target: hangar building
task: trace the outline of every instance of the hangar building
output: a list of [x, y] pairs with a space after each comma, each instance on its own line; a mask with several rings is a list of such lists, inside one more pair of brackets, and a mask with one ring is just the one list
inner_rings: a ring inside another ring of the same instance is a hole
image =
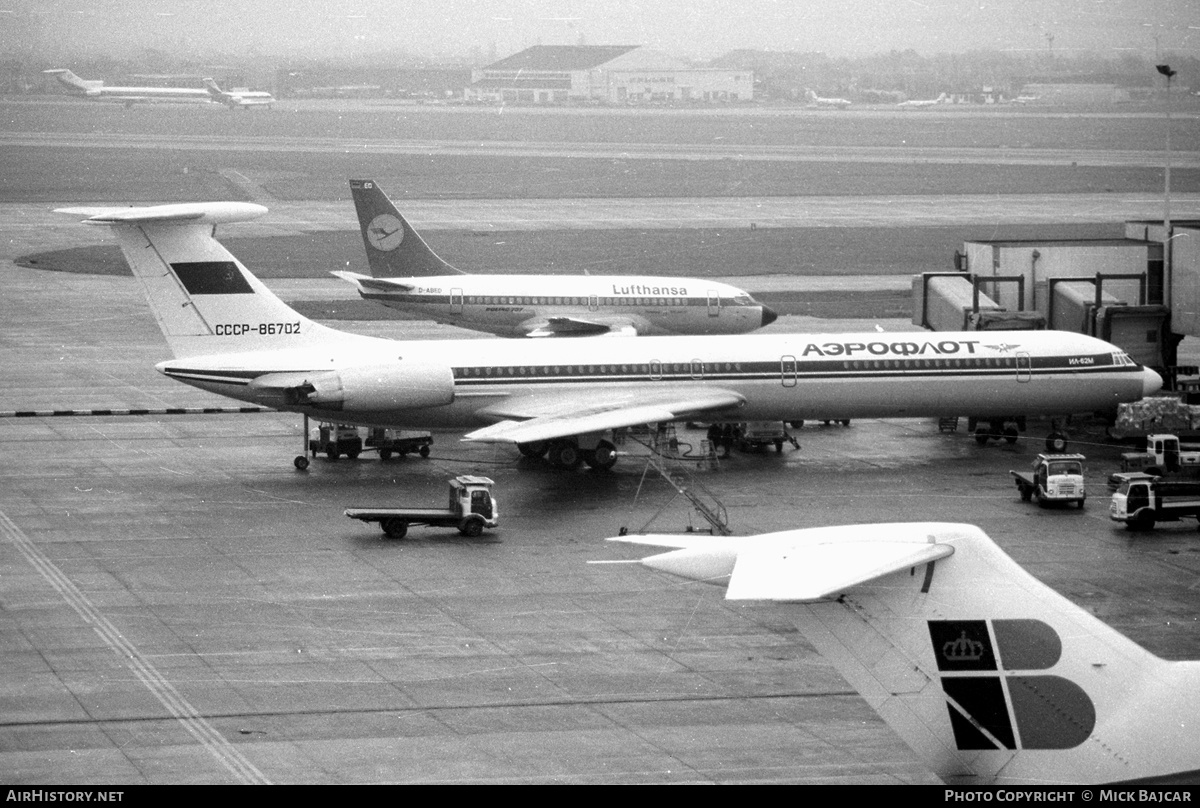
[[675, 57], [636, 46], [535, 46], [472, 72], [472, 83], [464, 90], [465, 100], [490, 103], [523, 104], [552, 104], [585, 103], [620, 104], [686, 102], [743, 102], [753, 100], [753, 72], [741, 69], [696, 68]]

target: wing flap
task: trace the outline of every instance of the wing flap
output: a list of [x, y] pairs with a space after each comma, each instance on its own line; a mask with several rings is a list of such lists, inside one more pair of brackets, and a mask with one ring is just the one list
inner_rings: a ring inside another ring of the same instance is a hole
[[744, 404], [744, 398], [737, 393], [721, 389], [698, 389], [690, 391], [672, 391], [667, 395], [656, 397], [632, 392], [598, 404], [593, 393], [572, 396], [550, 393], [510, 399], [480, 412], [501, 419], [496, 423], [464, 435], [464, 441], [500, 443], [525, 443], [678, 419], [719, 410], [736, 409]]
[[739, 553], [731, 575], [726, 598], [731, 600], [816, 601], [836, 596], [856, 585], [949, 556], [954, 552], [953, 546], [928, 540], [911, 542], [837, 541], [782, 548], [745, 549]]

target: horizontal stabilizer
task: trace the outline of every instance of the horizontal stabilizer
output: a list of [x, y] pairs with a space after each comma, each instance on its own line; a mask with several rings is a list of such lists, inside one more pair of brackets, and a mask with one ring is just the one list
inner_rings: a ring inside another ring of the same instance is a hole
[[104, 208], [98, 207], [60, 208], [54, 212], [88, 217], [85, 223], [101, 225], [188, 224], [214, 224], [247, 221], [261, 217], [268, 212], [267, 208], [253, 203], [233, 202], [206, 202], [174, 204], [145, 207]]
[[606, 539], [606, 541], [661, 547], [692, 548], [702, 545], [706, 540], [723, 545], [730, 543], [730, 539], [722, 537], [713, 537], [699, 536], [693, 533], [684, 534], [628, 534]]
[[952, 545], [935, 543], [931, 536], [926, 542], [905, 543], [860, 541], [837, 541], [794, 548], [790, 550], [746, 549], [739, 554], [728, 586], [727, 600], [816, 601], [839, 595], [854, 586], [949, 556], [955, 551]]
[[348, 271], [332, 271], [331, 274], [356, 286], [361, 291], [377, 291], [381, 292], [410, 291], [414, 289], [416, 285], [396, 279], [377, 278]]

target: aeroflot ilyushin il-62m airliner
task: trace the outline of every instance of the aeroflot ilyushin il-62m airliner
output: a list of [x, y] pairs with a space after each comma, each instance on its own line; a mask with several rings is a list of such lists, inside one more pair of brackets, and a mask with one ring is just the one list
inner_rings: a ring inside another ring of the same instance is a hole
[[801, 636], [822, 654], [940, 779], [952, 785], [1085, 784], [1194, 785], [1200, 778], [1200, 748], [1195, 739], [1200, 720], [1200, 661], [1168, 661], [1155, 656], [1024, 571], [976, 526], [944, 523], [901, 523], [819, 527], [740, 537], [629, 535], [610, 540], [675, 548], [641, 560], [648, 567], [695, 580], [728, 586], [726, 599], [789, 602]]
[[789, 421], [838, 414], [848, 417], [917, 417], [953, 414], [987, 417], [1016, 413], [1051, 415], [1107, 410], [1160, 389], [1162, 378], [1105, 341], [1057, 331], [749, 335], [582, 340], [399, 341], [340, 332], [306, 319], [277, 298], [214, 238], [215, 225], [258, 218], [267, 209], [250, 203], [221, 202], [118, 209], [68, 208], [61, 212], [88, 216], [87, 223], [111, 226], [133, 273], [144, 285], [151, 307], [175, 357], [156, 366], [165, 375], [224, 396], [351, 425], [465, 428], [464, 440], [515, 444], [530, 456], [548, 451], [554, 465], [608, 467], [616, 461], [610, 430], [682, 419]]
[[369, 180], [350, 180], [372, 277], [350, 272], [332, 273], [356, 285], [361, 296], [412, 316], [509, 337], [696, 334], [731, 334], [752, 331], [775, 321], [777, 314], [740, 289], [719, 282], [686, 278], [584, 275], [468, 275], [439, 258], [412, 228], [377, 184]]

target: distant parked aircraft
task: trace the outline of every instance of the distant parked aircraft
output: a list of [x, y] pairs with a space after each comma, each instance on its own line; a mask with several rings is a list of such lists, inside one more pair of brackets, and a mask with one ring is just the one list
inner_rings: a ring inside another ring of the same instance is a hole
[[916, 109], [927, 108], [941, 104], [947, 101], [947, 97], [946, 93], [941, 93], [936, 99], [918, 100], [907, 100], [898, 104], [898, 107], [912, 109]]
[[810, 106], [827, 107], [843, 109], [850, 107], [852, 103], [849, 99], [828, 97], [820, 97], [814, 91], [806, 88], [805, 94]]
[[102, 80], [84, 80], [68, 69], [52, 69], [43, 71], [46, 75], [54, 75], [58, 81], [69, 89], [72, 93], [89, 99], [118, 102], [130, 107], [135, 103], [168, 102], [207, 103], [212, 100], [208, 90], [199, 88], [116, 86], [106, 86]]

